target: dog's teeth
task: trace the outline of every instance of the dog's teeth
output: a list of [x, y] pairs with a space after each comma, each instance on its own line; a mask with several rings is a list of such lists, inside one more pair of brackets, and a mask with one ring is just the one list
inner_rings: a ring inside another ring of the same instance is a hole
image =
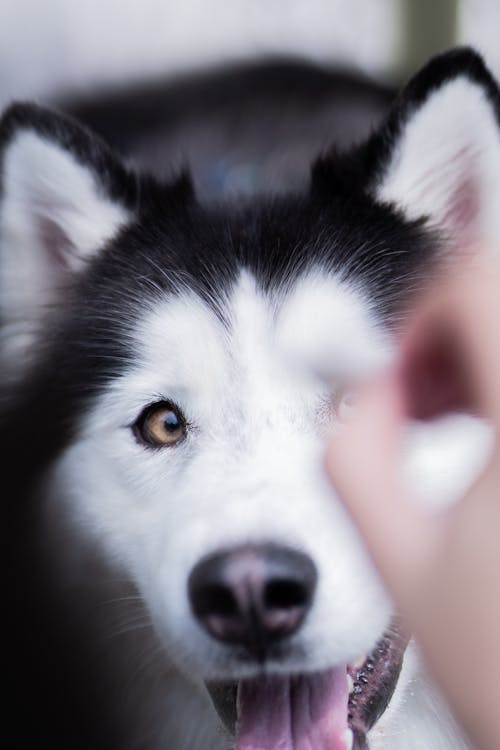
[[344, 740], [345, 750], [352, 750], [353, 746], [353, 734], [352, 730], [349, 728], [345, 730], [343, 738]]
[[360, 669], [363, 665], [367, 658], [367, 657], [366, 653], [365, 655], [359, 657], [354, 661], [349, 664], [349, 665], [352, 669], [356, 670]]
[[346, 676], [347, 678], [347, 685], [349, 694], [352, 693], [352, 692], [354, 688], [354, 683], [352, 678], [350, 674], [348, 672]]

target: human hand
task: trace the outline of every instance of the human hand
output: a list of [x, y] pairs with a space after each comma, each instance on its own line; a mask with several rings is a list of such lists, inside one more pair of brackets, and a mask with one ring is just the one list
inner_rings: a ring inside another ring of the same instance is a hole
[[[359, 529], [400, 613], [407, 619], [427, 663], [469, 735], [480, 748], [500, 748], [500, 534], [500, 447], [498, 439], [500, 424], [500, 272], [498, 264], [490, 263], [450, 282], [446, 288], [435, 289], [415, 317], [402, 344], [402, 354], [395, 369], [366, 386], [360, 400], [356, 416], [328, 448], [327, 471]], [[496, 434], [492, 455], [483, 473], [458, 504], [443, 512], [431, 514], [418, 509], [409, 499], [401, 473], [402, 432], [409, 418], [429, 419], [459, 408], [477, 412], [491, 420]]]

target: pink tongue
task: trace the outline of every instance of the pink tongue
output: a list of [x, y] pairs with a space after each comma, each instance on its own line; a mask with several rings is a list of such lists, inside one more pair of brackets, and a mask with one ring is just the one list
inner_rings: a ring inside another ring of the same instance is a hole
[[338, 667], [327, 672], [291, 677], [275, 676], [240, 682], [238, 686], [237, 707], [238, 714], [236, 750], [346, 750], [349, 746], [346, 742], [348, 689], [345, 667]]

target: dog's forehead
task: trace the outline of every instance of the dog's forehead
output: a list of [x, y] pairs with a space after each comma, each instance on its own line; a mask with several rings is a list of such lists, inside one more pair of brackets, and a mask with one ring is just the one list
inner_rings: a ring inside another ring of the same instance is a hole
[[207, 394], [207, 389], [227, 391], [236, 380], [239, 388], [280, 381], [284, 386], [315, 380], [318, 375], [342, 381], [365, 373], [383, 362], [387, 351], [385, 335], [362, 292], [342, 281], [337, 274], [312, 269], [286, 287], [264, 291], [250, 270], [241, 269], [235, 282], [218, 303], [218, 309], [223, 311], [223, 318], [192, 289], [158, 300], [138, 325], [135, 334], [139, 368], [143, 376], [149, 380], [151, 389], [161, 392], [168, 386], [176, 390]]

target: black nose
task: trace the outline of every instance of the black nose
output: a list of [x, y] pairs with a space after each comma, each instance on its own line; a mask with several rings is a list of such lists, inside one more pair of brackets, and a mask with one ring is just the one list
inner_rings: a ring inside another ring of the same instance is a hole
[[223, 642], [244, 645], [255, 659], [263, 663], [267, 657], [271, 646], [277, 641], [291, 635], [298, 630], [312, 602], [317, 579], [316, 568], [311, 559], [304, 554], [290, 549], [268, 545], [240, 547], [208, 556], [199, 562], [191, 572], [188, 583], [189, 596], [193, 612], [206, 631], [213, 637]]

